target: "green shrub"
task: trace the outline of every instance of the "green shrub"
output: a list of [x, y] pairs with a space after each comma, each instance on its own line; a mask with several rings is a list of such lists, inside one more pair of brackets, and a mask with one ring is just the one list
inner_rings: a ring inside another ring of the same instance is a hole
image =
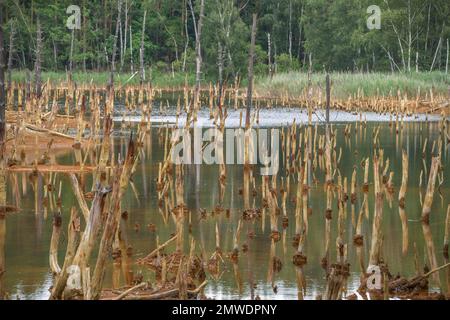
[[275, 59], [277, 66], [277, 72], [280, 73], [295, 71], [300, 69], [300, 63], [297, 59], [293, 58], [291, 60], [289, 55], [285, 53], [276, 56]]
[[160, 72], [167, 72], [171, 71], [171, 67], [170, 65], [163, 61], [157, 61], [154, 65], [154, 69]]

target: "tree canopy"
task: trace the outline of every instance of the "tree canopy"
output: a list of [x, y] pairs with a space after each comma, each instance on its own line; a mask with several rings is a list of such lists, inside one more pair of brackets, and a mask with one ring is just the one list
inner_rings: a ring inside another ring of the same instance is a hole
[[[256, 13], [258, 17], [255, 69], [257, 73], [268, 73], [271, 68], [276, 72], [303, 69], [338, 71], [397, 71], [404, 72], [442, 70], [448, 68], [448, 51], [450, 4], [447, 0], [238, 0], [205, 0], [205, 20], [201, 42], [204, 76], [214, 77], [217, 73], [218, 47], [223, 48], [225, 76], [232, 77], [246, 74], [252, 14]], [[192, 13], [189, 0], [103, 0], [99, 1], [77, 0], [5, 0], [4, 24], [6, 55], [12, 55], [12, 67], [17, 69], [32, 68], [35, 57], [37, 23], [41, 24], [43, 43], [42, 65], [44, 70], [67, 70], [72, 59], [73, 68], [80, 70], [106, 70], [111, 57], [118, 15], [120, 11], [120, 19], [116, 60], [116, 69], [120, 71], [137, 70], [144, 12], [147, 11], [144, 33], [144, 63], [147, 68], [151, 67], [166, 72], [193, 72], [195, 68], [195, 38], [194, 17], [199, 17], [199, 1], [192, 0]], [[81, 28], [73, 31], [67, 28], [66, 21], [70, 14], [65, 11], [73, 3], [81, 8]], [[381, 10], [381, 29], [369, 30], [366, 22], [370, 14], [366, 9], [371, 5], [378, 5]], [[9, 43], [13, 43], [13, 50], [9, 50]]]

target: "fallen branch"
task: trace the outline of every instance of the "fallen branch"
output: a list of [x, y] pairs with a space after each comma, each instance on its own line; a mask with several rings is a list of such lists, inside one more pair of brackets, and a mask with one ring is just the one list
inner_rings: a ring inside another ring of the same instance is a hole
[[446, 268], [450, 266], [450, 263], [446, 263], [448, 264], [445, 264], [430, 271], [424, 275], [422, 276], [425, 278], [429, 277], [432, 274], [436, 272]]
[[37, 127], [33, 125], [29, 124], [25, 124], [26, 129], [27, 129], [34, 132], [41, 133], [45, 133], [54, 136], [62, 138], [70, 139], [71, 140], [75, 140], [75, 137], [68, 135], [55, 131], [47, 129]]
[[22, 173], [23, 172], [33, 172], [35, 171], [43, 173], [55, 172], [60, 173], [89, 173], [95, 170], [95, 166], [86, 166], [80, 167], [82, 166], [64, 165], [42, 165], [28, 166], [14, 165], [6, 168], [5, 169], [10, 172]]
[[147, 283], [145, 282], [143, 282], [125, 291], [118, 296], [113, 299], [114, 300], [121, 300], [131, 293], [137, 290], [146, 286], [147, 286]]
[[178, 235], [176, 235], [174, 236], [161, 245], [159, 246], [149, 254], [141, 260], [144, 260], [152, 258], [154, 256], [161, 250], [165, 247], [169, 245], [172, 242], [177, 239]]

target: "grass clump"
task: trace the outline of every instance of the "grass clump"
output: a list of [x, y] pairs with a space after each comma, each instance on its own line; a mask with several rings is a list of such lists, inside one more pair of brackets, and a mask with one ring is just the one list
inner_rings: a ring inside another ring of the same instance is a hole
[[[450, 75], [443, 72], [393, 73], [356, 73], [334, 72], [330, 74], [332, 85], [332, 95], [337, 98], [345, 99], [352, 95], [354, 96], [359, 93], [364, 96], [395, 96], [399, 90], [402, 94], [407, 93], [409, 97], [415, 96], [420, 88], [421, 95], [423, 96], [432, 89], [435, 94], [447, 94], [450, 86]], [[259, 94], [272, 97], [289, 95], [290, 96], [299, 96], [305, 93], [308, 87], [308, 74], [301, 72], [288, 72], [274, 75], [271, 80], [268, 76], [258, 77], [255, 84], [256, 90]], [[311, 84], [315, 92], [320, 91], [325, 95], [325, 73], [313, 73], [311, 76]]]
[[[175, 73], [169, 72], [154, 71], [150, 72], [146, 69], [146, 80], [151, 82], [156, 87], [183, 87], [186, 79], [189, 86], [195, 84], [195, 75], [185, 75], [184, 73], [176, 72]], [[109, 82], [110, 73], [105, 71], [101, 72], [83, 72], [77, 71], [72, 73], [72, 80], [78, 84], [82, 84], [105, 85]], [[133, 76], [133, 74], [129, 72], [124, 72], [122, 73], [116, 73], [114, 79], [115, 85], [134, 84], [139, 84], [140, 80], [138, 73]], [[63, 83], [67, 81], [67, 74], [63, 72], [47, 71], [42, 73], [42, 81], [45, 82], [49, 81], [53, 83]], [[12, 81], [20, 83], [26, 83], [26, 71], [14, 71], [12, 74]]]

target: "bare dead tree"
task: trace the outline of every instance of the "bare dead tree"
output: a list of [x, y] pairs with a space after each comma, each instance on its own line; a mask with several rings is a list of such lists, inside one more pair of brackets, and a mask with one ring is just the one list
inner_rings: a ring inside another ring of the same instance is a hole
[[4, 44], [3, 21], [3, 11], [4, 13], [3, 4], [3, 0], [0, 0], [0, 161], [3, 161], [4, 140], [5, 136], [5, 114], [6, 100], [5, 93], [6, 95], [5, 86], [5, 75]]
[[439, 40], [438, 45], [437, 45], [433, 60], [430, 68], [430, 72], [433, 71], [435, 65], [436, 59], [441, 47], [442, 41], [442, 37], [440, 37]]
[[293, 39], [292, 30], [292, 1], [290, 0], [289, 3], [289, 35], [288, 39], [289, 43], [288, 47], [289, 49], [289, 53], [290, 61], [292, 61], [292, 37]]
[[222, 39], [222, 43], [224, 47], [224, 55], [226, 52], [228, 62], [228, 66], [231, 73], [234, 77], [236, 77], [234, 64], [230, 49], [231, 45], [231, 36], [232, 32], [231, 29], [232, 23], [235, 18], [235, 8], [233, 0], [216, 0], [217, 13], [219, 17], [220, 27], [220, 31]]
[[[86, 34], [87, 24], [86, 19], [87, 15], [85, 14], [83, 14], [83, 22], [82, 27], [83, 31], [82, 35], [83, 51], [83, 72], [86, 72], [86, 45], [87, 47], [86, 40]], [[83, 0], [83, 10], [85, 10], [86, 6], [86, 0]]]
[[25, 96], [28, 100], [31, 94], [31, 71], [27, 68], [25, 71], [26, 82], [25, 91]]
[[13, 20], [11, 20], [11, 28], [9, 42], [9, 51], [7, 69], [8, 75], [7, 73], [8, 81], [8, 88], [11, 88], [12, 76], [13, 56], [15, 51], [14, 44], [15, 32], [15, 25]]
[[71, 36], [70, 56], [69, 59], [69, 68], [70, 78], [73, 68], [73, 59], [74, 41], [74, 30], [76, 29], [72, 29]]
[[42, 52], [42, 34], [41, 27], [39, 19], [38, 18], [37, 22], [36, 47], [34, 73], [34, 85], [35, 93], [38, 98], [40, 98], [41, 94], [42, 81], [41, 78], [41, 70], [42, 56], [41, 58]]
[[134, 64], [133, 57], [132, 36], [132, 27], [131, 23], [129, 27], [130, 39], [129, 41], [130, 45], [130, 63], [131, 73], [134, 74]]
[[330, 118], [330, 109], [331, 91], [331, 85], [330, 76], [327, 72], [326, 77], [326, 117], [327, 131], [328, 129]]
[[5, 142], [5, 108], [6, 98], [4, 70], [5, 66], [4, 56], [3, 17], [4, 10], [3, 5], [3, 0], [0, 0], [0, 300], [3, 300], [5, 294], [3, 277], [5, 270], [5, 257], [4, 248], [6, 232], [5, 210], [6, 200], [6, 180], [4, 168], [5, 164], [4, 156]]
[[122, 69], [124, 64], [124, 60], [127, 48], [127, 43], [128, 25], [128, 13], [129, 9], [128, 2], [129, 1], [125, 0], [125, 19], [124, 23], [123, 40], [123, 47], [121, 59], [121, 69]]
[[184, 0], [183, 3], [183, 14], [185, 33], [186, 40], [185, 43], [183, 59], [182, 72], [185, 72], [186, 68], [187, 51], [189, 44], [188, 22], [188, 11], [186, 3], [186, 0]]
[[245, 126], [247, 130], [250, 126], [250, 113], [252, 105], [253, 82], [253, 70], [255, 46], [256, 31], [257, 23], [257, 14], [253, 14], [253, 19], [251, 35], [251, 42], [249, 55], [248, 72], [248, 79], [247, 98], [246, 119]]
[[301, 58], [301, 54], [302, 38], [302, 34], [303, 28], [302, 19], [304, 7], [304, 4], [302, 4], [299, 21], [299, 31], [298, 48], [298, 57], [299, 61]]
[[118, 11], [116, 25], [115, 34], [114, 38], [112, 54], [110, 64], [110, 77], [108, 87], [109, 91], [113, 88], [114, 84], [115, 63], [117, 47], [117, 42], [119, 34], [119, 28], [121, 21], [121, 14], [122, 0], [118, 0]]
[[273, 76], [273, 70], [272, 59], [271, 48], [272, 46], [271, 41], [271, 37], [270, 33], [267, 33], [268, 45], [268, 58], [269, 76], [271, 80]]
[[119, 42], [119, 59], [120, 65], [119, 72], [121, 72], [123, 64], [122, 65], [124, 49], [123, 44], [124, 43], [123, 38], [122, 24], [122, 20], [120, 18], [119, 25], [119, 38], [118, 36]]
[[142, 84], [145, 80], [144, 58], [144, 40], [145, 28], [146, 16], [147, 12], [145, 9], [144, 13], [142, 29], [141, 37], [140, 50], [139, 55], [140, 53], [140, 83], [142, 86]]
[[432, 3], [430, 1], [428, 8], [427, 26], [427, 28], [425, 40], [425, 55], [427, 52], [428, 46], [428, 42], [430, 26], [431, 11], [431, 7]]
[[220, 41], [218, 43], [218, 57], [217, 61], [219, 74], [219, 88], [218, 92], [217, 105], [221, 108], [222, 95], [223, 85], [223, 47]]
[[446, 52], [446, 64], [445, 71], [447, 75], [448, 72], [449, 56], [449, 40], [447, 37], [446, 44], [447, 49]]
[[189, 0], [189, 5], [191, 10], [192, 16], [194, 23], [195, 36], [196, 42], [195, 41], [196, 63], [196, 81], [194, 97], [194, 107], [196, 111], [199, 100], [200, 93], [201, 75], [202, 58], [201, 51], [201, 38], [202, 30], [204, 15], [204, 0], [201, 0], [200, 7], [200, 15], [197, 23], [196, 21], [195, 14], [192, 3], [192, 0]]

